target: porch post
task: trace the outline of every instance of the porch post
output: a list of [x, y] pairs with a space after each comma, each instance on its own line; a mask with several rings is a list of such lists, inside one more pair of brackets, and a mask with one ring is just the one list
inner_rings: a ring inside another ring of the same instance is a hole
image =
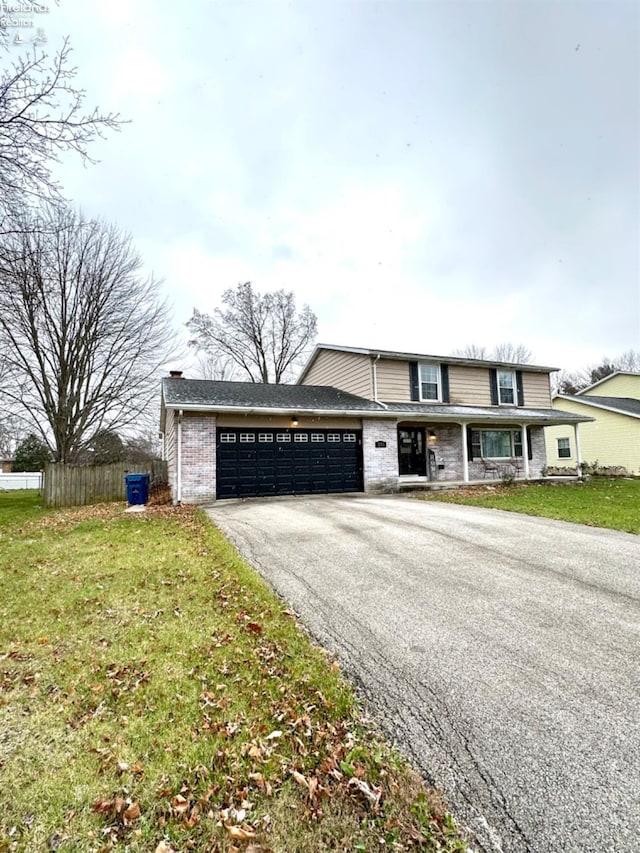
[[522, 447], [525, 479], [528, 480], [530, 477], [529, 454], [528, 437], [526, 424], [522, 424], [521, 427]]
[[575, 443], [576, 449], [577, 471], [578, 476], [582, 479], [582, 460], [580, 443], [579, 428], [579, 423], [575, 423], [574, 426]]
[[469, 481], [468, 449], [467, 438], [467, 425], [464, 423], [460, 424], [462, 432], [463, 463], [463, 481], [468, 484]]

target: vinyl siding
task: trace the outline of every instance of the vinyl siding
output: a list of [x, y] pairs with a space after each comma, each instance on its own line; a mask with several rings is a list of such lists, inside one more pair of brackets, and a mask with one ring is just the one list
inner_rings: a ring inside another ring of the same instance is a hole
[[369, 399], [373, 399], [371, 357], [357, 353], [349, 353], [326, 350], [320, 350], [313, 364], [307, 373], [304, 380], [304, 385], [313, 385], [332, 386], [356, 395]]
[[[575, 402], [562, 399], [554, 402], [553, 407], [565, 411], [597, 418], [596, 422], [580, 424], [579, 431], [582, 461], [590, 463], [597, 461], [602, 466], [624, 466], [629, 473], [640, 474], [640, 419], [611, 412]], [[547, 464], [551, 466], [575, 466], [577, 461], [574, 429], [569, 426], [545, 428]], [[558, 458], [557, 441], [559, 437], [570, 437], [571, 458]]]
[[378, 395], [378, 399], [384, 402], [407, 402], [411, 400], [409, 365], [408, 361], [389, 359], [380, 359], [376, 364]]
[[168, 480], [172, 490], [172, 494], [175, 498], [177, 486], [176, 474], [176, 440], [175, 413], [173, 409], [166, 409], [164, 445], [165, 457], [167, 462]]
[[607, 396], [624, 397], [640, 399], [640, 375], [621, 375], [614, 376], [600, 383], [594, 388], [584, 392], [584, 396]]
[[532, 373], [523, 371], [524, 404], [528, 407], [541, 408], [551, 408], [551, 400], [549, 374], [543, 373]]
[[485, 367], [477, 367], [449, 364], [450, 401], [452, 404], [485, 406], [491, 406], [491, 399], [489, 377], [489, 370]]
[[[273, 428], [291, 428], [290, 418], [279, 416], [246, 416], [229, 414], [217, 416], [217, 427], [252, 428], [256, 427]], [[351, 417], [309, 417], [299, 416], [298, 428], [307, 429], [314, 428], [323, 429], [362, 429], [362, 419]]]

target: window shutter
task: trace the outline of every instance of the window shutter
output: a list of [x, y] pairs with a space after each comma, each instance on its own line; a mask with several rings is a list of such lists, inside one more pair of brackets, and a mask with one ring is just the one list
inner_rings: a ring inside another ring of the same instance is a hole
[[517, 406], [524, 406], [524, 399], [523, 376], [522, 371], [516, 371], [517, 400]]
[[467, 426], [467, 455], [468, 461], [473, 461], [473, 441], [472, 430], [470, 426]]
[[532, 461], [533, 455], [531, 437], [531, 428], [527, 426], [526, 431], [527, 435], [528, 455], [528, 459]]
[[410, 378], [411, 401], [420, 401], [419, 386], [419, 381], [418, 362], [409, 362]]
[[497, 374], [497, 370], [494, 368], [490, 368], [489, 371], [490, 386], [491, 402], [492, 405], [498, 405], [498, 395]]
[[448, 364], [441, 364], [440, 368], [441, 376], [441, 382], [442, 386], [441, 393], [442, 403], [450, 403], [449, 377]]

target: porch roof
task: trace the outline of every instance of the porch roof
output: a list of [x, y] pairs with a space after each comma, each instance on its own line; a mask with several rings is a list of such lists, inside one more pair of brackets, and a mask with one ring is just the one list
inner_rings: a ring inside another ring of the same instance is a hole
[[537, 409], [524, 407], [489, 407], [443, 404], [413, 403], [400, 403], [391, 402], [383, 404], [387, 407], [387, 414], [401, 416], [403, 420], [412, 420], [440, 422], [447, 421], [462, 423], [502, 424], [511, 423], [521, 424], [525, 423], [545, 426], [582, 423], [594, 420], [594, 418], [550, 408]]

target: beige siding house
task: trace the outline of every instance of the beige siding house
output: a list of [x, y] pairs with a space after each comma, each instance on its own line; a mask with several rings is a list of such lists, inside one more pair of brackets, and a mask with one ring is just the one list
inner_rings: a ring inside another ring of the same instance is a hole
[[545, 430], [547, 462], [550, 469], [563, 468], [574, 470], [581, 459], [590, 464], [597, 462], [599, 466], [624, 468], [629, 474], [640, 475], [640, 373], [618, 372], [586, 388], [577, 395], [556, 395], [552, 402], [554, 408], [584, 416], [589, 415], [594, 420], [582, 424], [577, 435], [565, 426], [553, 426]]
[[[546, 462], [543, 426], [565, 416], [552, 410], [549, 375], [555, 368], [532, 365], [518, 365], [474, 359], [318, 345], [297, 383], [320, 382], [356, 394], [368, 387], [372, 399], [383, 407], [387, 414], [386, 433], [379, 441], [385, 445], [387, 464], [379, 467], [378, 484], [394, 490], [409, 482], [447, 481], [468, 482], [472, 480], [501, 477], [529, 478], [540, 476]], [[581, 416], [568, 415], [563, 421], [572, 433]], [[389, 441], [389, 421], [396, 426]]]
[[295, 386], [183, 379], [177, 372], [162, 382], [161, 426], [174, 501], [203, 502], [221, 498], [298, 494], [396, 491], [423, 483], [463, 483], [503, 478], [529, 479], [539, 477], [546, 464], [544, 427], [560, 424], [571, 433], [588, 417], [551, 408], [548, 367], [318, 344]]

